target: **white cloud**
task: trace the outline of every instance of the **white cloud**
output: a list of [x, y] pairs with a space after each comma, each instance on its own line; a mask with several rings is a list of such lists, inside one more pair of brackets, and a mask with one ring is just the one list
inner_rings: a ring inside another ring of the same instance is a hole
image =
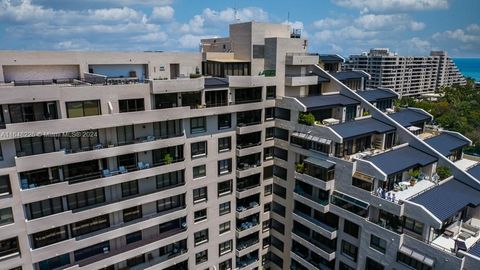
[[204, 30], [203, 28], [205, 20], [201, 15], [196, 15], [191, 19], [190, 19], [188, 23], [183, 24], [180, 28], [181, 31], [185, 33], [193, 33], [198, 34], [203, 32]]
[[326, 18], [324, 19], [318, 20], [313, 23], [314, 27], [318, 28], [319, 29], [324, 29], [340, 27], [345, 26], [348, 22], [347, 20], [343, 19], [336, 19], [330, 18]]
[[355, 24], [360, 27], [365, 29], [372, 30], [393, 30], [395, 31], [404, 30], [407, 28], [413, 31], [420, 31], [425, 27], [425, 23], [415, 21], [405, 14], [390, 14], [386, 15], [382, 14], [378, 15], [374, 14], [367, 14], [359, 17], [355, 20]]
[[171, 6], [162, 6], [158, 7], [154, 7], [152, 12], [151, 19], [155, 20], [164, 21], [169, 21], [173, 20], [175, 11]]
[[203, 39], [211, 38], [215, 38], [217, 36], [209, 35], [197, 35], [188, 34], [181, 36], [179, 40], [179, 44], [181, 48], [195, 49], [197, 48], [198, 49], [200, 44], [200, 40]]
[[133, 41], [140, 42], [163, 42], [167, 41], [168, 37], [169, 36], [165, 33], [163, 32], [153, 32], [146, 34], [137, 36], [132, 38]]
[[420, 55], [425, 55], [429, 53], [432, 49], [432, 47], [429, 41], [422, 39], [418, 37], [414, 37], [408, 40], [407, 40], [405, 46], [406, 44], [407, 51], [411, 53], [411, 54]]
[[96, 20], [121, 21], [137, 21], [141, 20], [144, 15], [137, 11], [133, 9], [126, 7], [121, 8], [100, 9], [92, 10], [88, 10], [86, 15], [91, 17], [91, 19]]
[[467, 31], [472, 32], [479, 32], [480, 30], [480, 25], [478, 24], [471, 24], [467, 26], [466, 29]]
[[349, 8], [360, 9], [363, 13], [372, 12], [382, 12], [395, 11], [393, 12], [406, 11], [431, 10], [436, 9], [445, 9], [449, 7], [449, 0], [332, 0], [333, 3], [343, 7]]
[[201, 16], [209, 23], [220, 24], [230, 23], [238, 21], [240, 22], [251, 21], [268, 21], [268, 13], [261, 8], [257, 7], [247, 7], [238, 9], [235, 16], [235, 10], [232, 8], [227, 8], [223, 10], [219, 11], [213, 10], [209, 8], [204, 9]]

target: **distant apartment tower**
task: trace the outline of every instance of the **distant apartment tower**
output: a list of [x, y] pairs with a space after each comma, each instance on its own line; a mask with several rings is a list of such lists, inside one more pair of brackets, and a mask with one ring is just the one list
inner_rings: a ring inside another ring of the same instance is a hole
[[466, 81], [453, 61], [444, 51], [432, 51], [429, 56], [400, 56], [386, 48], [376, 48], [370, 50], [370, 52], [359, 55], [351, 55], [345, 65], [345, 69], [363, 70], [371, 75], [371, 79], [367, 81], [367, 87], [383, 87], [392, 89], [402, 96], [414, 96], [433, 92], [441, 86], [450, 86], [456, 84], [464, 85]]

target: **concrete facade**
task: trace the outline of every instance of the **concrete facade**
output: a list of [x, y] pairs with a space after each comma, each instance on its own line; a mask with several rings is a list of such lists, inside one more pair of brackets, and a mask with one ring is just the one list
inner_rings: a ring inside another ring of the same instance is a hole
[[[2, 109], [0, 131], [0, 194], [0, 233], [2, 269], [109, 269], [371, 269], [372, 260], [378, 264], [375, 269], [407, 269], [398, 254], [402, 250], [412, 249], [434, 267], [425, 269], [474, 269], [480, 258], [466, 253], [455, 253], [432, 246], [433, 229], [441, 229], [443, 223], [424, 207], [407, 198], [394, 201], [379, 197], [375, 191], [389, 180], [387, 174], [368, 158], [414, 146], [437, 160], [419, 169], [432, 178], [438, 165], [449, 167], [453, 178], [469, 183], [475, 190], [480, 183], [383, 112], [317, 65], [319, 56], [307, 53], [306, 40], [291, 37], [288, 26], [252, 22], [230, 25], [230, 37], [202, 41], [201, 53], [0, 52], [0, 105]], [[422, 223], [421, 231], [410, 232], [402, 222], [400, 233], [382, 224], [381, 212]], [[342, 125], [369, 123], [390, 127], [388, 131], [375, 130], [349, 137], [342, 130]], [[223, 78], [213, 78], [203, 66], [213, 61], [227, 75]], [[355, 101], [354, 105], [338, 103], [321, 105], [322, 95]], [[383, 252], [371, 246], [371, 235], [382, 239]], [[370, 181], [369, 190], [351, 179], [359, 175]], [[478, 208], [469, 206], [468, 217], [480, 218]], [[311, 85], [321, 89], [321, 96], [308, 96]], [[306, 123], [302, 116], [309, 113], [316, 119], [315, 123]], [[405, 168], [400, 177], [407, 179], [413, 168]], [[317, 74], [329, 79], [320, 84]], [[309, 103], [310, 98], [318, 99], [315, 104]]]

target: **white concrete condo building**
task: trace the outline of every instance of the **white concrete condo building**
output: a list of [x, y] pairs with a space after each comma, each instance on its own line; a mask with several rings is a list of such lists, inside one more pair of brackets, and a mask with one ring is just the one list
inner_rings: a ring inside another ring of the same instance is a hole
[[431, 115], [415, 107], [399, 110], [392, 105], [398, 94], [386, 88], [371, 89], [365, 86], [369, 74], [362, 72], [343, 72], [335, 62], [338, 57], [307, 53], [307, 41], [291, 34], [290, 26], [251, 22], [230, 25], [230, 37], [202, 40], [202, 53], [137, 52], [45, 52], [1, 51], [0, 60], [0, 269], [12, 270], [89, 269], [95, 270], [270, 269], [366, 269], [476, 270], [480, 264], [480, 165], [471, 164], [464, 168], [462, 148], [472, 143], [461, 134], [437, 129], [430, 125]]
[[351, 55], [345, 65], [345, 69], [359, 70], [363, 70], [371, 75], [371, 79], [367, 81], [367, 87], [384, 87], [392, 89], [402, 96], [418, 96], [422, 94], [432, 93], [436, 90], [443, 86], [449, 86], [457, 84], [463, 85], [467, 82], [453, 61], [445, 51], [432, 51], [429, 56], [401, 56], [391, 52], [385, 48], [376, 48], [360, 55]]

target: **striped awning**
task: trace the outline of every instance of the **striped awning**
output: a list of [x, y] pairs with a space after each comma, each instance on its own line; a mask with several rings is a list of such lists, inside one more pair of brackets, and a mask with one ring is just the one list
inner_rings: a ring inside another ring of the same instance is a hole
[[308, 134], [300, 132], [294, 132], [293, 131], [292, 136], [307, 140], [313, 141], [324, 144], [330, 145], [333, 142], [330, 140], [326, 139], [316, 136], [315, 136]]
[[432, 258], [429, 258], [407, 247], [403, 246], [402, 245], [398, 251], [406, 255], [431, 267], [433, 267], [434, 261]]

